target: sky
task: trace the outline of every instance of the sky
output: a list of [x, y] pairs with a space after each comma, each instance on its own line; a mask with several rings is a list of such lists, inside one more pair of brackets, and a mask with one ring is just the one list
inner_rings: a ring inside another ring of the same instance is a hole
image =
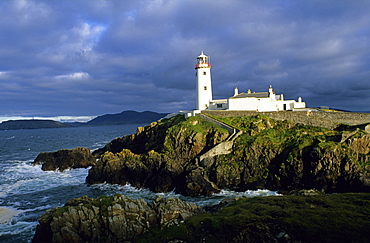
[[318, 1], [312, 0], [293, 1], [243, 0], [88, 0], [0, 0], [0, 117], [90, 117], [106, 114], [120, 113], [125, 110], [168, 112], [196, 109], [196, 79], [194, 67], [197, 57], [202, 51], [210, 57], [214, 98], [227, 98], [233, 96], [236, 85], [241, 93], [250, 89], [257, 92], [266, 91], [271, 84], [278, 94], [283, 93], [286, 99], [303, 99], [309, 107], [327, 106], [334, 108], [355, 111], [370, 111], [370, 1], [364, 0], [347, 1], [343, 0]]

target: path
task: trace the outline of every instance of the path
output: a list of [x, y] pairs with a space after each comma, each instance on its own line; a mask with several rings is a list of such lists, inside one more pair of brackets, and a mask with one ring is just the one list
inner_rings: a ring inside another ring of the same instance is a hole
[[234, 141], [237, 137], [243, 133], [243, 132], [222, 122], [212, 118], [203, 114], [198, 114], [196, 115], [200, 117], [225, 129], [229, 131], [230, 135], [226, 140], [216, 145], [206, 152], [199, 156], [199, 161], [198, 159], [199, 164], [203, 166], [207, 166], [207, 163], [203, 163], [206, 158], [210, 158], [218, 155], [222, 155], [231, 153], [231, 150], [234, 143]]

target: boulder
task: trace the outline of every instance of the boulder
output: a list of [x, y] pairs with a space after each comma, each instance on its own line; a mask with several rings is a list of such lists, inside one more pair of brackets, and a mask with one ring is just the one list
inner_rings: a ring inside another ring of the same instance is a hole
[[81, 147], [77, 147], [73, 149], [65, 149], [59, 150], [55, 152], [44, 152], [39, 154], [36, 158], [32, 164], [35, 165], [42, 165], [42, 170], [47, 171], [52, 171], [56, 170], [63, 171], [69, 169], [82, 168], [86, 168], [93, 165], [96, 160], [91, 154], [90, 149]]

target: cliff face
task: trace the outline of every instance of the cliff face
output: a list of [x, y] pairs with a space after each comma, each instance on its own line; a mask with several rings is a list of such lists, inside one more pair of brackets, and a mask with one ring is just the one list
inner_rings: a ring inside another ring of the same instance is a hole
[[198, 117], [192, 117], [186, 120], [181, 117], [175, 117], [168, 121], [152, 124], [145, 128], [139, 128], [136, 134], [114, 140], [104, 148], [95, 152], [96, 156], [102, 155], [97, 163], [92, 167], [86, 180], [89, 184], [105, 182], [120, 184], [129, 183], [137, 187], [145, 187], [157, 192], [161, 192], [174, 190], [185, 195], [209, 195], [224, 188], [240, 190], [266, 188], [272, 190], [318, 189], [328, 192], [361, 191], [369, 191], [370, 185], [370, 155], [369, 151], [370, 135], [362, 129], [349, 126], [342, 126], [340, 130], [331, 130], [324, 128], [313, 127], [286, 121], [277, 121], [262, 115], [251, 117], [218, 118], [244, 132], [234, 142], [228, 154], [199, 157], [215, 145], [225, 140], [230, 135], [227, 131]]

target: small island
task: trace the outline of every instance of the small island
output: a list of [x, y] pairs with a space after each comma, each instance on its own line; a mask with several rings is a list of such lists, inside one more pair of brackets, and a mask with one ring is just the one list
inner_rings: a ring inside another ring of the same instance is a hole
[[61, 122], [60, 122], [52, 120], [47, 120], [34, 119], [30, 120], [11, 120], [0, 123], [0, 130], [14, 130], [31, 129], [52, 128], [61, 128], [70, 127], [72, 126]]

